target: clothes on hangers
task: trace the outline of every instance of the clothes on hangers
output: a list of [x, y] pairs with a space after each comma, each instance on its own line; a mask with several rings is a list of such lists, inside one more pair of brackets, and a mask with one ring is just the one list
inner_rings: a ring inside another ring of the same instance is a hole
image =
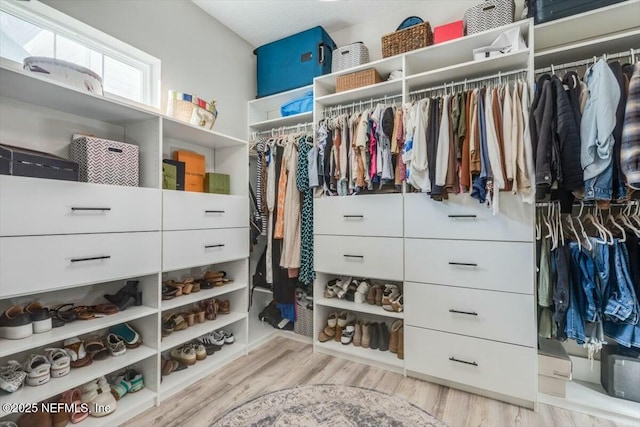
[[640, 190], [640, 65], [636, 63], [633, 67], [633, 72], [628, 84], [628, 94], [624, 118], [623, 131], [621, 139], [621, 152], [620, 156], [621, 170], [626, 178], [629, 187], [635, 190]]
[[315, 279], [315, 272], [313, 268], [314, 261], [313, 256], [313, 199], [308, 164], [311, 150], [311, 146], [307, 141], [307, 137], [303, 136], [300, 140], [298, 148], [299, 153], [296, 178], [296, 185], [298, 190], [302, 195], [301, 220], [301, 239], [300, 243], [301, 247], [301, 256], [299, 281], [304, 284], [311, 284]]

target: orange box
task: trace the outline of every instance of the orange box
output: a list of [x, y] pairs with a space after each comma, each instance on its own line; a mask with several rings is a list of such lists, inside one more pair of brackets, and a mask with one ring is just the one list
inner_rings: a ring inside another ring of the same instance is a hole
[[185, 191], [200, 192], [204, 192], [205, 164], [205, 156], [192, 152], [179, 150], [174, 152], [174, 160], [180, 161], [185, 163]]

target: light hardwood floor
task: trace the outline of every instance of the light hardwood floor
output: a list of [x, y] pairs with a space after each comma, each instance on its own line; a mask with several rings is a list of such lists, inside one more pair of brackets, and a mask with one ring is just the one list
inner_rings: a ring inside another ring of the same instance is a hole
[[401, 397], [423, 409], [452, 427], [465, 426], [481, 427], [524, 426], [550, 426], [575, 427], [600, 426], [615, 427], [620, 425], [608, 420], [541, 404], [537, 412], [450, 388], [421, 381], [369, 366], [322, 354], [314, 354], [311, 345], [283, 338], [276, 338], [217, 372], [201, 380], [182, 392], [131, 420], [126, 427], [174, 426], [207, 427], [220, 415], [246, 401], [266, 393], [303, 384], [345, 384], [374, 389]]

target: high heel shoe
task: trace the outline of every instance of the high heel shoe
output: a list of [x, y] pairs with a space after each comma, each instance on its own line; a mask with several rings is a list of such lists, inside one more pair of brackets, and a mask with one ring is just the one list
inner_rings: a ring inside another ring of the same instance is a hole
[[133, 305], [138, 306], [142, 305], [142, 292], [137, 289], [139, 281], [136, 280], [132, 281], [127, 281], [124, 287], [120, 289], [115, 295], [105, 294], [104, 298], [114, 305], [118, 306], [119, 310], [121, 311]]

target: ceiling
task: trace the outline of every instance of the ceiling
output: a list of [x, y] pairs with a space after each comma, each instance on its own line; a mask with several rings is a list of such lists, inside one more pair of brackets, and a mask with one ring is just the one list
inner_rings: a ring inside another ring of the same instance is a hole
[[390, 15], [395, 16], [406, 10], [402, 16], [411, 16], [418, 9], [424, 9], [429, 4], [429, 20], [433, 23], [442, 23], [440, 16], [449, 16], [452, 3], [459, 2], [456, 6], [465, 6], [459, 3], [468, 3], [475, 4], [479, 1], [439, 0], [347, 0], [338, 1], [298, 0], [192, 0], [193, 2], [255, 47], [262, 45], [319, 25], [324, 27], [327, 32], [332, 33], [369, 20]]

